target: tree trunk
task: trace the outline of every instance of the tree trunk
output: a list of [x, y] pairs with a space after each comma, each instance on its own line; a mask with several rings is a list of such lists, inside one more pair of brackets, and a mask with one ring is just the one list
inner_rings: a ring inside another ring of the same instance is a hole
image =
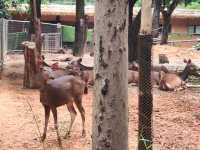
[[137, 15], [133, 21], [131, 28], [130, 26], [129, 37], [129, 62], [130, 62], [138, 60], [138, 36], [140, 28], [141, 20], [141, 10], [140, 10]]
[[86, 28], [85, 13], [84, 9], [85, 3], [84, 5], [84, 0], [76, 0], [76, 17], [75, 32], [75, 36], [74, 51], [74, 55], [79, 56], [83, 55], [84, 51], [84, 46], [86, 39]]
[[170, 27], [170, 25], [171, 15], [166, 12], [162, 13], [163, 15], [163, 24], [162, 33], [161, 40], [161, 44], [167, 44], [168, 42], [168, 35]]
[[33, 10], [34, 12], [33, 4], [33, 0], [30, 0], [30, 5], [29, 3], [30, 7], [30, 24], [28, 34], [28, 40], [31, 41], [31, 38], [34, 33], [35, 33], [34, 28], [34, 15]]
[[128, 103], [127, 99], [128, 97], [127, 86], [128, 52], [128, 47], [127, 43], [128, 34], [127, 29], [128, 31], [128, 5], [126, 0], [114, 1], [109, 1], [106, 0], [102, 1], [96, 1], [96, 5], [95, 28], [95, 66], [94, 71], [95, 77], [94, 96], [95, 100], [93, 102], [93, 117], [92, 140], [92, 150], [128, 150]]
[[152, 34], [154, 38], [157, 38], [159, 35], [160, 19], [160, 13], [162, 1], [160, 0], [153, 0], [154, 3], [153, 4], [154, 9], [153, 16], [153, 25], [152, 26], [153, 30]]
[[36, 74], [38, 74], [40, 70], [39, 67], [38, 61], [39, 55], [35, 47], [35, 43], [31, 42], [25, 42], [21, 45], [23, 45], [25, 49], [24, 52], [25, 65], [24, 70], [24, 77], [23, 84], [24, 88], [37, 88], [37, 84], [35, 83], [37, 83], [35, 76], [36, 78]]
[[139, 143], [138, 144], [138, 149], [141, 150], [147, 150], [145, 149], [151, 150], [152, 148], [152, 117], [153, 103], [153, 99], [151, 89], [152, 91], [151, 78], [151, 58], [152, 38], [152, 24], [151, 7], [152, 1], [147, 0], [143, 0], [142, 3], [142, 10], [141, 15], [142, 13], [141, 22], [141, 26], [139, 38], [139, 90], [139, 120], [138, 129], [139, 127], [138, 139]]
[[[34, 23], [35, 25], [34, 21], [35, 23], [34, 18], [34, 5], [33, 1], [35, 0], [30, 0], [30, 5], [29, 3], [30, 7], [30, 13], [31, 11], [30, 16], [30, 24], [29, 28], [28, 37], [29, 41], [32, 40], [33, 40], [32, 37], [33, 34], [35, 34], [35, 30]], [[41, 0], [36, 0], [36, 7], [35, 5], [36, 9], [37, 15], [36, 13], [37, 18], [39, 18], [40, 20], [41, 16]]]
[[34, 22], [35, 31], [36, 29], [35, 33], [35, 37], [36, 49], [38, 51], [39, 55], [41, 55], [42, 43], [41, 30], [41, 26], [40, 19], [36, 19], [35, 24]]
[[141, 12], [140, 14], [139, 12], [134, 20], [133, 19], [133, 8], [137, 0], [130, 0], [128, 1], [129, 3], [129, 18], [128, 35], [128, 58], [129, 62], [131, 62], [135, 60], [137, 60], [137, 51], [138, 35], [140, 27]]

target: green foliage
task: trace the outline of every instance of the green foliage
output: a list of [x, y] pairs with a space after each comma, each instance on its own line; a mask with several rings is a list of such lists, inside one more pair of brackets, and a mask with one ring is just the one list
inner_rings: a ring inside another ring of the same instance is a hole
[[135, 4], [136, 7], [141, 7], [141, 0], [137, 0], [137, 2]]
[[7, 18], [7, 20], [10, 16], [7, 10], [7, 9], [9, 5], [9, 1], [7, 0], [0, 0], [0, 18]]
[[200, 2], [192, 2], [187, 5], [186, 4], [186, 8], [191, 9], [200, 9]]
[[184, 34], [180, 34], [182, 33], [178, 34], [180, 33], [173, 33], [169, 34], [169, 40], [192, 40], [192, 35]]

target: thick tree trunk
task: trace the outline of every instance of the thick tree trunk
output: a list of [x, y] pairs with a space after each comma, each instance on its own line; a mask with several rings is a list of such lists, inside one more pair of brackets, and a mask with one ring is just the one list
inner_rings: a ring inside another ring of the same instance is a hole
[[39, 67], [38, 61], [39, 55], [35, 47], [35, 43], [31, 42], [25, 42], [21, 45], [23, 45], [25, 49], [24, 52], [25, 65], [24, 70], [24, 79], [23, 84], [24, 88], [37, 88], [37, 84], [35, 83], [37, 83], [35, 76], [36, 78], [36, 74], [38, 74], [40, 70]]
[[79, 56], [83, 55], [84, 51], [84, 45], [86, 41], [86, 30], [87, 26], [86, 23], [84, 7], [85, 6], [84, 1], [85, 0], [76, 0], [76, 17], [75, 32], [75, 36], [74, 51], [74, 55]]
[[141, 150], [147, 150], [145, 149], [151, 150], [152, 148], [152, 119], [153, 99], [152, 94], [151, 89], [152, 91], [151, 78], [151, 58], [152, 38], [152, 22], [151, 7], [152, 1], [147, 0], [143, 0], [142, 3], [142, 13], [141, 26], [139, 38], [139, 77], [140, 75], [139, 82], [139, 120], [138, 129], [139, 127], [138, 139], [139, 143], [138, 144], [138, 149]]
[[128, 5], [126, 0], [114, 1], [109, 1], [106, 0], [102, 1], [96, 1], [96, 5], [95, 28], [95, 65], [94, 72], [95, 76], [94, 97], [95, 99], [93, 105], [93, 117], [92, 140], [92, 150], [128, 150], [128, 107], [127, 100], [128, 96], [127, 89], [128, 49], [127, 41], [128, 39], [128, 9], [127, 7]]
[[153, 4], [154, 9], [153, 16], [153, 26], [152, 24], [153, 32], [152, 31], [153, 38], [155, 38], [159, 36], [160, 19], [160, 13], [162, 1], [160, 0], [153, 0], [154, 3]]
[[168, 35], [170, 27], [170, 25], [171, 15], [166, 12], [161, 14], [163, 14], [163, 24], [162, 33], [161, 40], [161, 44], [167, 44], [168, 42]]

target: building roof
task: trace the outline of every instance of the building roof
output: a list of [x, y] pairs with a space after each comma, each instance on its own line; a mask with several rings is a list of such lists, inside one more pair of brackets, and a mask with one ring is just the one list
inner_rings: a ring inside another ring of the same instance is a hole
[[[41, 5], [42, 20], [45, 21], [49, 21], [56, 20], [56, 17], [59, 16], [61, 22], [74, 22], [75, 20], [76, 12], [75, 5], [67, 5], [53, 4], [49, 4], [47, 5]], [[184, 9], [176, 8], [172, 15], [172, 19], [200, 19], [200, 10], [186, 9]], [[89, 16], [89, 22], [93, 22], [94, 20], [95, 10], [94, 5], [86, 5], [85, 8], [85, 14]], [[134, 8], [132, 13], [136, 15], [140, 8]], [[23, 19], [24, 16], [27, 16], [26, 12], [21, 14], [15, 14], [22, 17], [19, 19]], [[23, 4], [22, 6], [22, 10], [27, 8], [27, 5]], [[10, 10], [15, 12], [17, 12], [13, 9]], [[15, 19], [17, 19], [16, 16]]]
[[178, 8], [177, 10], [176, 8], [172, 15], [173, 18], [180, 18], [184, 19], [189, 18], [195, 18], [200, 19], [200, 10], [195, 10], [197, 9], [193, 10], [195, 9], [182, 9]]

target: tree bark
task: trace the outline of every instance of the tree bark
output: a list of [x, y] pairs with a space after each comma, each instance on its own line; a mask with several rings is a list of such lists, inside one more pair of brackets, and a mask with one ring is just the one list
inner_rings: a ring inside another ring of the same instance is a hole
[[133, 19], [133, 8], [137, 0], [130, 0], [128, 1], [129, 3], [129, 18], [128, 35], [128, 58], [129, 62], [131, 62], [135, 60], [137, 60], [137, 49], [138, 35], [140, 27], [141, 12], [140, 14], [139, 12], [134, 20]]
[[36, 44], [36, 49], [38, 52], [40, 56], [41, 54], [42, 41], [41, 34], [41, 25], [40, 20], [41, 12], [40, 8], [41, 10], [41, 1], [33, 0], [33, 14], [34, 18], [33, 16], [34, 20], [33, 18], [34, 24], [34, 28], [35, 36], [34, 40]]
[[160, 0], [153, 0], [153, 5], [154, 9], [153, 16], [153, 23], [152, 27], [153, 29], [153, 33], [152, 31], [153, 38], [157, 38], [159, 35], [160, 20], [160, 13], [162, 1]]
[[85, 13], [84, 9], [85, 3], [84, 5], [84, 0], [76, 0], [76, 15], [75, 32], [75, 37], [74, 50], [74, 54], [75, 56], [79, 56], [83, 55], [84, 51], [84, 45], [86, 41], [86, 32], [87, 24], [86, 26]]
[[24, 70], [24, 74], [23, 87], [26, 88], [38, 88], [36, 82], [37, 84], [36, 78], [35, 78], [37, 73], [38, 74], [40, 70], [38, 62], [39, 62], [38, 60], [39, 56], [38, 52], [35, 47], [35, 43], [31, 42], [25, 42], [21, 45], [23, 45], [25, 49], [24, 52], [25, 65]]
[[28, 40], [31, 41], [31, 38], [34, 33], [35, 33], [34, 28], [34, 15], [33, 10], [34, 12], [33, 4], [33, 0], [30, 0], [30, 5], [29, 3], [30, 7], [30, 24], [28, 34]]
[[[30, 41], [33, 34], [35, 34], [34, 21], [35, 23], [34, 18], [34, 5], [33, 1], [35, 0], [30, 0], [30, 5], [29, 3], [30, 7], [30, 13], [31, 11], [30, 18], [30, 24], [29, 28], [28, 37], [29, 41]], [[36, 0], [36, 7], [35, 5], [36, 9], [37, 15], [36, 13], [37, 18], [39, 18], [40, 20], [41, 16], [41, 0]]]
[[151, 7], [152, 1], [146, 0], [142, 0], [142, 9], [141, 16], [142, 14], [141, 21], [141, 27], [139, 37], [139, 89], [139, 118], [139, 122], [138, 126], [139, 130], [138, 137], [138, 149], [141, 150], [147, 150], [145, 149], [151, 150], [152, 148], [152, 119], [153, 101], [151, 79], [151, 58], [152, 38], [152, 20]]
[[163, 20], [163, 26], [162, 30], [161, 43], [159, 44], [167, 44], [168, 42], [168, 32], [169, 34], [170, 25], [171, 15], [165, 11], [166, 12], [162, 12]]
[[161, 9], [162, 14], [163, 18], [163, 24], [162, 33], [161, 40], [161, 44], [167, 44], [168, 40], [168, 36], [170, 25], [171, 20], [171, 16], [173, 12], [177, 6], [182, 0], [173, 0], [167, 8], [166, 3], [166, 2], [167, 1], [163, 0], [163, 5]]
[[141, 20], [141, 10], [140, 10], [137, 15], [133, 21], [132, 25], [131, 26], [128, 35], [129, 33], [129, 40], [128, 38], [129, 44], [129, 62], [136, 61], [138, 60], [138, 35], [140, 30]]
[[95, 28], [95, 65], [94, 72], [95, 76], [94, 95], [95, 100], [93, 102], [93, 117], [92, 140], [92, 150], [128, 150], [128, 100], [127, 84], [128, 54], [128, 15], [127, 0], [113, 1], [109, 1], [105, 0], [103, 1], [96, 1], [96, 5]]

